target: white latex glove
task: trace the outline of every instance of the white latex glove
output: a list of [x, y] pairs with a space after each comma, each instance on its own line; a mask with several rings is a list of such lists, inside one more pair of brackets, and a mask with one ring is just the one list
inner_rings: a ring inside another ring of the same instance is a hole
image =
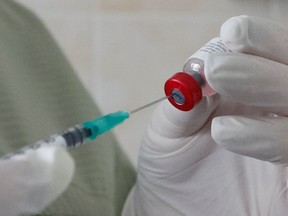
[[155, 112], [141, 147], [139, 159], [137, 183], [133, 193], [134, 203], [134, 210], [138, 216], [176, 216], [180, 215], [191, 216], [257, 216], [261, 215], [282, 216], [288, 216], [288, 190], [287, 186], [288, 172], [288, 121], [288, 51], [288, 29], [283, 28], [272, 22], [253, 17], [241, 16], [229, 19], [221, 28], [221, 37], [225, 43], [234, 53], [229, 54], [211, 55], [206, 62], [205, 72], [209, 83], [219, 94], [204, 98], [201, 103], [190, 112], [180, 112], [167, 102], [162, 103]]
[[31, 150], [22, 155], [16, 156], [11, 159], [0, 161], [0, 175], [1, 179], [0, 194], [0, 216], [15, 216], [25, 214], [33, 214], [38, 213], [58, 197], [68, 186], [74, 174], [74, 162], [70, 155], [63, 149], [45, 146], [47, 147], [42, 147], [37, 150]]

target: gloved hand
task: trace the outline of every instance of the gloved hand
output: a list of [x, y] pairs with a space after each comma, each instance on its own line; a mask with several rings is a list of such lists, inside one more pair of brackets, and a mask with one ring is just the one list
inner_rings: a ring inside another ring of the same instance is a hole
[[58, 197], [68, 186], [73, 176], [74, 170], [74, 162], [70, 155], [63, 149], [45, 146], [47, 147], [42, 147], [36, 150], [30, 150], [26, 153], [22, 155], [18, 155], [10, 159], [0, 161], [0, 174], [1, 178], [0, 195], [0, 216], [15, 216], [24, 214], [33, 214], [38, 213]]
[[206, 62], [205, 73], [209, 84], [219, 93], [213, 96], [204, 98], [200, 104], [191, 111], [185, 112], [177, 110], [167, 102], [162, 103], [156, 110], [143, 141], [140, 151], [137, 183], [133, 192], [134, 208], [137, 216], [157, 216], [161, 215], [170, 216], [182, 215], [189, 216], [231, 216], [260, 215], [283, 216], [288, 214], [288, 168], [288, 118], [288, 49], [288, 30], [272, 22], [254, 17], [241, 16], [231, 18], [222, 25], [220, 36], [224, 42], [234, 53], [211, 55]]

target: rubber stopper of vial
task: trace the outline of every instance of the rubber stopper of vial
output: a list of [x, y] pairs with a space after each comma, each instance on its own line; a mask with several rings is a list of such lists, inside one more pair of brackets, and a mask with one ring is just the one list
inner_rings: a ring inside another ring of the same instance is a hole
[[[167, 80], [164, 86], [164, 89], [166, 96], [170, 96], [168, 100], [169, 100], [172, 105], [178, 109], [183, 111], [187, 111], [191, 110], [194, 106], [200, 102], [202, 98], [202, 92], [200, 84], [190, 75], [184, 72], [179, 72], [175, 74], [171, 77], [171, 78]], [[176, 102], [178, 101], [173, 96], [174, 92], [179, 92], [179, 93], [183, 99], [183, 103]]]

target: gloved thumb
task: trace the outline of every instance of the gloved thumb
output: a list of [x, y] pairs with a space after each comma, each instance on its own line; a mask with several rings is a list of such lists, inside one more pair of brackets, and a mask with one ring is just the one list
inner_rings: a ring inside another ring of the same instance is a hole
[[38, 213], [41, 211], [56, 199], [67, 187], [71, 181], [74, 173], [74, 162], [71, 156], [63, 149], [45, 146], [47, 147], [42, 147], [36, 150], [30, 150], [26, 153], [22, 155], [18, 155], [8, 160], [4, 160], [0, 162], [1, 183], [0, 194], [0, 215], [10, 216], [14, 216], [22, 214], [33, 214]]
[[149, 138], [149, 142], [146, 142], [146, 145], [152, 144], [151, 148], [160, 153], [170, 153], [182, 147], [187, 143], [178, 142], [183, 138], [190, 137], [202, 127], [206, 122], [210, 115], [218, 104], [219, 100], [219, 95], [216, 95], [208, 97], [204, 97], [200, 103], [195, 106], [192, 110], [187, 112], [179, 110], [172, 105], [167, 101], [164, 102], [159, 105], [153, 114], [151, 122], [148, 128], [147, 135]]
[[[202, 141], [208, 138], [209, 140], [210, 135], [201, 136], [203, 132], [200, 128], [205, 128], [210, 130], [210, 124], [209, 117], [217, 105], [219, 100], [218, 94], [210, 97], [203, 98], [201, 102], [190, 111], [186, 112], [178, 110], [167, 101], [163, 102], [155, 111], [141, 144], [138, 161], [138, 174], [147, 176], [144, 178], [165, 178], [174, 175], [179, 172], [186, 169], [196, 163], [204, 157], [210, 152], [210, 144], [207, 149], [208, 142]], [[200, 144], [194, 145], [199, 142]]]

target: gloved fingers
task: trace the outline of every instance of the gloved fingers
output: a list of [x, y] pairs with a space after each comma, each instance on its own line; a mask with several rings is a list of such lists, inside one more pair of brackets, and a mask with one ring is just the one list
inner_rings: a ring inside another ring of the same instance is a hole
[[287, 86], [288, 78], [288, 66], [274, 61], [259, 57], [245, 54], [237, 54], [232, 54], [211, 55], [207, 59], [205, 70], [206, 79], [213, 89], [220, 94], [234, 101], [248, 105], [264, 107], [273, 112], [280, 112], [280, 114], [288, 115], [288, 90]]
[[18, 155], [8, 160], [4, 160], [0, 162], [1, 184], [0, 192], [1, 196], [0, 203], [0, 215], [7, 215], [33, 214], [38, 213], [58, 197], [67, 187], [70, 183], [74, 173], [74, 162], [71, 156], [63, 149], [48, 146], [46, 147], [42, 147], [36, 150], [32, 150], [22, 155]]
[[242, 16], [233, 17], [224, 22], [221, 28], [220, 36], [224, 43], [230, 49], [234, 52], [238, 52], [250, 54], [259, 56], [279, 62], [288, 65], [288, 27], [285, 27], [266, 19], [263, 19], [258, 17], [246, 16], [242, 15]]
[[286, 166], [288, 165], [288, 135], [287, 131], [288, 125], [288, 118], [284, 117], [264, 118], [266, 117], [222, 116], [213, 119], [211, 129], [212, 127], [212, 136], [216, 143], [223, 147], [225, 149], [241, 155], [250, 157]]

